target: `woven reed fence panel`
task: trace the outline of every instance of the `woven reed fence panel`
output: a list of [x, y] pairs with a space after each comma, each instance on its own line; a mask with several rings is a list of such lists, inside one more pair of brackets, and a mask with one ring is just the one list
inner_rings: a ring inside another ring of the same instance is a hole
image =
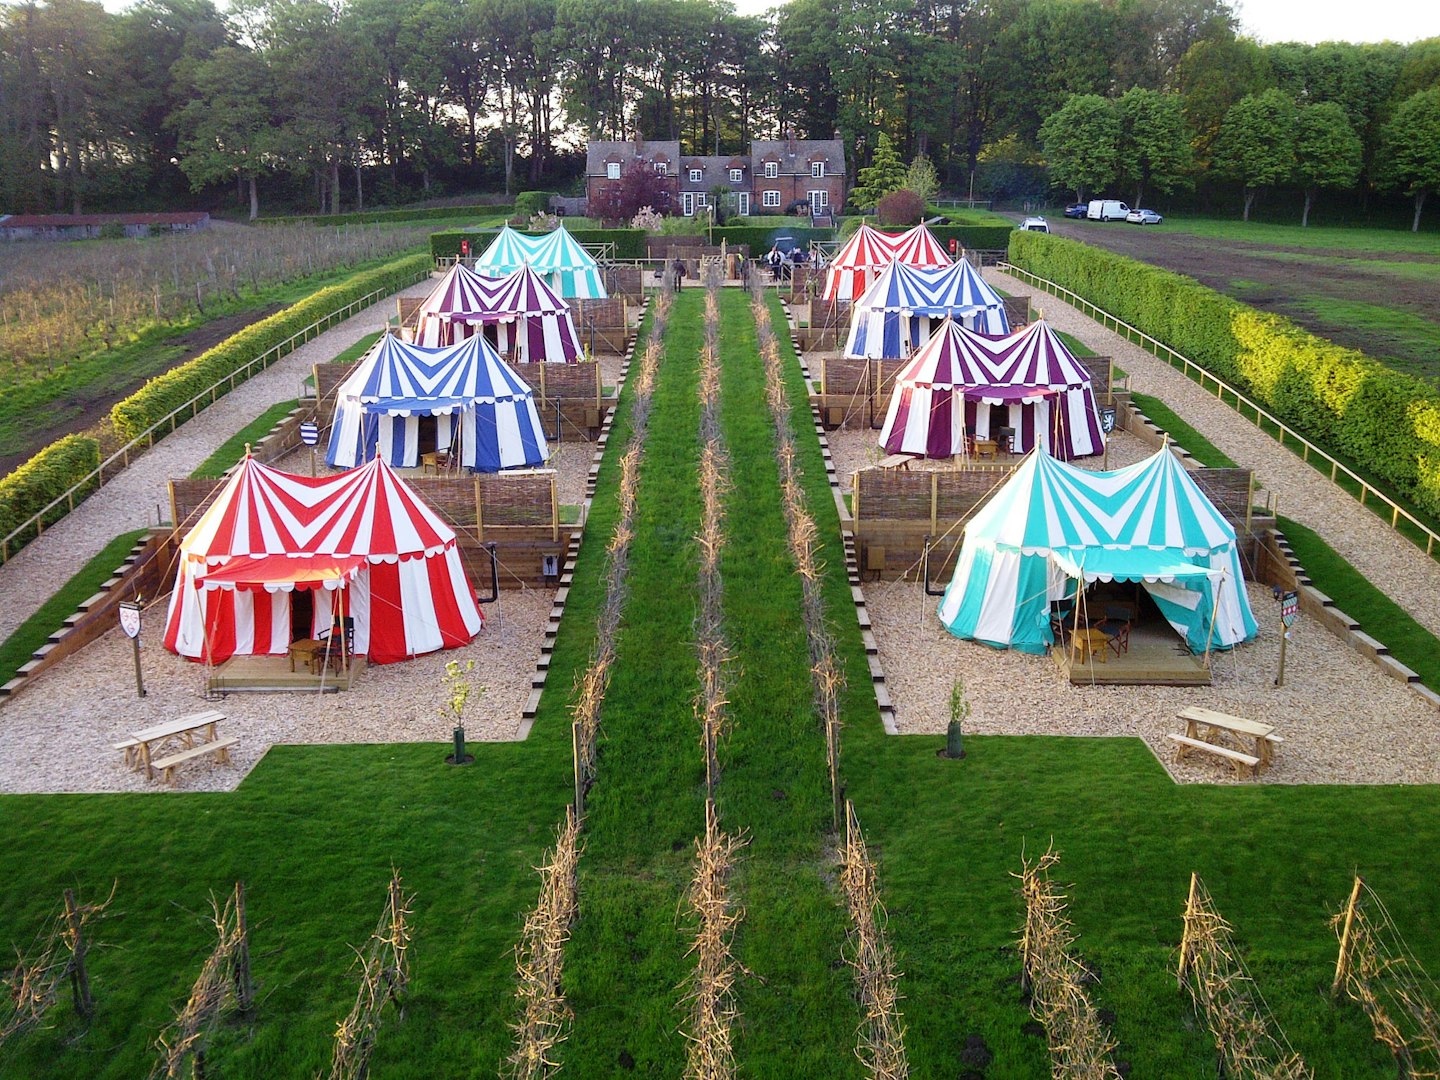
[[970, 470], [935, 472], [911, 472], [900, 470], [864, 469], [854, 474], [859, 496], [856, 512], [857, 519], [930, 520], [934, 516], [942, 527], [965, 515], [989, 495], [992, 490], [1007, 474], [991, 470]]
[[810, 301], [809, 323], [810, 327], [836, 327], [847, 328], [850, 320], [850, 301], [834, 301], [815, 298]]
[[1026, 325], [1031, 321], [1031, 297], [1027, 295], [1015, 295], [1002, 298], [1007, 320], [1013, 329]]
[[578, 299], [570, 301], [572, 315], [576, 328], [583, 334], [585, 328], [593, 322], [594, 326], [601, 329], [622, 329], [626, 327], [626, 305], [623, 297], [616, 296], [606, 299]]
[[523, 472], [488, 474], [477, 474], [474, 479], [478, 488], [483, 526], [543, 526], [552, 527], [556, 524], [554, 506], [555, 472], [551, 470], [533, 470]]
[[516, 371], [541, 398], [584, 398], [593, 402], [599, 394], [601, 387], [601, 378], [599, 366], [593, 363], [565, 364], [536, 363], [516, 366]]

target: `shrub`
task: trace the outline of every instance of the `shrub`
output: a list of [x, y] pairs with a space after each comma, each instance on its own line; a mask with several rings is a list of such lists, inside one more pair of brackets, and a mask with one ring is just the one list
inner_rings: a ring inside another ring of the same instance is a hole
[[1085, 245], [1045, 234], [1016, 231], [1010, 235], [1009, 254], [1013, 264], [1062, 285], [1163, 342], [1222, 379], [1242, 389], [1285, 422], [1315, 442], [1363, 467], [1428, 513], [1440, 515], [1440, 391], [1422, 380], [1390, 369], [1366, 355], [1310, 334], [1288, 319], [1255, 310], [1183, 276]]
[[539, 191], [520, 192], [515, 198], [514, 205], [514, 216], [528, 220], [540, 214], [548, 212], [551, 198], [558, 197], [558, 193]]
[[633, 228], [640, 229], [648, 233], [656, 233], [660, 232], [664, 222], [664, 218], [650, 206], [644, 206], [632, 218], [629, 225]]
[[882, 226], [912, 226], [919, 223], [924, 215], [925, 203], [923, 197], [911, 190], [903, 188], [881, 197], [876, 205], [876, 216]]
[[[0, 537], [6, 536], [97, 468], [100, 462], [99, 444], [94, 438], [70, 434], [52, 443], [0, 480]], [[69, 508], [63, 504], [45, 518], [47, 524], [64, 516]], [[21, 544], [33, 538], [32, 534], [22, 536], [10, 545], [10, 555]], [[95, 489], [93, 483], [81, 493], [81, 497]]]
[[[232, 377], [231, 387], [246, 379], [245, 365], [327, 315], [376, 290], [397, 291], [418, 279], [432, 263], [428, 256], [419, 253], [355, 275], [344, 282], [317, 291], [308, 298], [242, 330], [201, 355], [147, 382], [139, 391], [113, 406], [111, 418], [118, 435], [127, 442], [137, 437], [220, 380]], [[189, 418], [188, 412], [174, 419], [176, 425]], [[225, 393], [223, 386], [216, 395]]]

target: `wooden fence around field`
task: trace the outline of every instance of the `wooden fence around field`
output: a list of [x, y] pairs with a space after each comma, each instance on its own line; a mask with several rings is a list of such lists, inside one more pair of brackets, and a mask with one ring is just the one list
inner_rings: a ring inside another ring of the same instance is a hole
[[[1284, 446], [1288, 439], [1303, 461], [1310, 462], [1313, 457], [1327, 465], [1330, 480], [1363, 506], [1372, 500], [1384, 506], [1388, 512], [1377, 514], [1394, 529], [1405, 535], [1429, 556], [1434, 556], [1440, 544], [1440, 534], [1418, 519], [1412, 512], [1234, 387], [1156, 338], [1121, 320], [1065, 287], [1007, 263], [1001, 263], [1000, 270], [1070, 303], [1084, 314], [1180, 370], [1204, 389], [1212, 389], [1220, 402], [1230, 404], [1243, 418], [1253, 414], [1253, 423]], [[1338, 482], [1341, 474], [1359, 489], [1357, 496]], [[1401, 519], [1419, 536], [1410, 536], [1400, 529]]]

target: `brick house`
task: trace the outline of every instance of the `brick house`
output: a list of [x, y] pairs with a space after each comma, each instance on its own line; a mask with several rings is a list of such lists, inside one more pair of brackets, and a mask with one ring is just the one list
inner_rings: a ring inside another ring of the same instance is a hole
[[678, 211], [687, 216], [705, 212], [714, 188], [724, 186], [735, 193], [739, 215], [782, 214], [798, 203], [807, 203], [815, 213], [838, 213], [844, 205], [847, 183], [843, 142], [838, 135], [832, 140], [753, 140], [749, 155], [681, 156], [678, 142], [647, 143], [639, 138], [625, 142], [589, 142], [587, 149], [587, 197], [595, 205], [603, 202], [604, 192], [632, 161], [639, 160], [674, 178], [673, 194]]

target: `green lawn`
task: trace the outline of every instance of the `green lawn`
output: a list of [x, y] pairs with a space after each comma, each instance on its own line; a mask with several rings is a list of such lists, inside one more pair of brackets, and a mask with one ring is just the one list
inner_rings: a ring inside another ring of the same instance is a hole
[[142, 529], [123, 534], [109, 544], [66, 582], [28, 619], [20, 625], [10, 637], [0, 644], [0, 686], [14, 678], [19, 668], [29, 661], [33, 652], [44, 644], [51, 634], [61, 628], [65, 619], [76, 611], [78, 604], [95, 594], [103, 583], [111, 577], [137, 542], [148, 530]]
[[252, 446], [271, 431], [276, 425], [298, 406], [298, 400], [291, 400], [273, 405], [226, 442], [190, 475], [192, 479], [221, 477], [240, 460], [246, 451], [247, 446]]
[[[1363, 871], [1430, 972], [1440, 972], [1440, 889], [1424, 855], [1440, 841], [1440, 787], [1176, 786], [1138, 739], [970, 737], [963, 763], [937, 759], [941, 736], [886, 737], [880, 726], [845, 572], [838, 523], [797, 367], [787, 377], [809, 504], [822, 536], [826, 601], [845, 673], [843, 775], [874, 854], [901, 981], [912, 1077], [964, 1077], [966, 1039], [978, 1035], [995, 1056], [983, 1080], [1038, 1080], [1049, 1075], [1044, 1039], [1027, 1031], [1014, 944], [1021, 911], [1013, 877], [1023, 853], [1057, 843], [1081, 954], [1101, 974], [1094, 1000], [1114, 1013], [1118, 1053], [1138, 1077], [1208, 1080], [1216, 1074], [1213, 1049], [1172, 975], [1188, 873], [1203, 875], [1279, 1023], [1322, 1078], [1389, 1080], [1395, 1068], [1357, 1008], [1327, 1000], [1336, 942], [1325, 920], [1344, 900], [1353, 871]], [[0, 797], [8, 844], [0, 852], [0, 938], [23, 945], [69, 885], [91, 898], [117, 890], [90, 966], [100, 1012], [87, 1031], [62, 1003], [53, 1030], [26, 1035], [0, 1057], [3, 1076], [134, 1078], [150, 1068], [153, 1038], [182, 1000], [206, 953], [205, 905], [240, 875], [249, 884], [259, 1005], [253, 1022], [226, 1028], [211, 1070], [227, 1078], [313, 1077], [326, 1066], [334, 1025], [354, 997], [350, 950], [373, 928], [392, 863], [415, 891], [414, 994], [380, 1032], [372, 1076], [495, 1076], [509, 1042], [514, 944], [537, 889], [535, 866], [571, 793], [568, 691], [593, 642], [606, 540], [614, 526], [616, 462], [630, 432], [628, 394], [617, 419], [538, 719], [525, 744], [476, 744], [474, 767], [446, 768], [441, 724], [428, 745], [276, 747], [234, 794]], [[679, 1076], [685, 1057], [681, 985], [690, 966], [682, 901], [704, 801], [703, 768], [693, 711], [697, 423], [696, 369], [702, 296], [694, 289], [675, 301], [642, 470], [628, 591], [580, 863], [580, 915], [567, 948], [564, 989], [576, 1021], [555, 1058], [576, 1077]], [[734, 947], [742, 963], [735, 1041], [741, 1076], [787, 1080], [861, 1076], [853, 1050], [858, 1017], [842, 952], [843, 908], [835, 886], [822, 739], [813, 719], [798, 583], [788, 560], [760, 368], [742, 295], [724, 295], [722, 421], [733, 459], [724, 570], [726, 626], [734, 645], [731, 737], [721, 748], [723, 825], [750, 835], [732, 883], [746, 914]]]
[[1210, 468], [1236, 468], [1237, 464], [1217, 448], [1195, 428], [1183, 420], [1161, 400], [1152, 396], [1133, 392], [1130, 397], [1137, 407], [1158, 427], [1169, 434], [1174, 442], [1187, 451], [1204, 466]]
[[1210, 240], [1241, 241], [1254, 244], [1317, 249], [1324, 251], [1380, 252], [1431, 255], [1440, 260], [1440, 236], [1433, 229], [1416, 234], [1407, 230], [1317, 225], [1301, 228], [1298, 223], [1284, 224], [1255, 221], [1247, 223], [1234, 218], [1193, 217], [1187, 215], [1167, 216], [1165, 224], [1175, 231]]

